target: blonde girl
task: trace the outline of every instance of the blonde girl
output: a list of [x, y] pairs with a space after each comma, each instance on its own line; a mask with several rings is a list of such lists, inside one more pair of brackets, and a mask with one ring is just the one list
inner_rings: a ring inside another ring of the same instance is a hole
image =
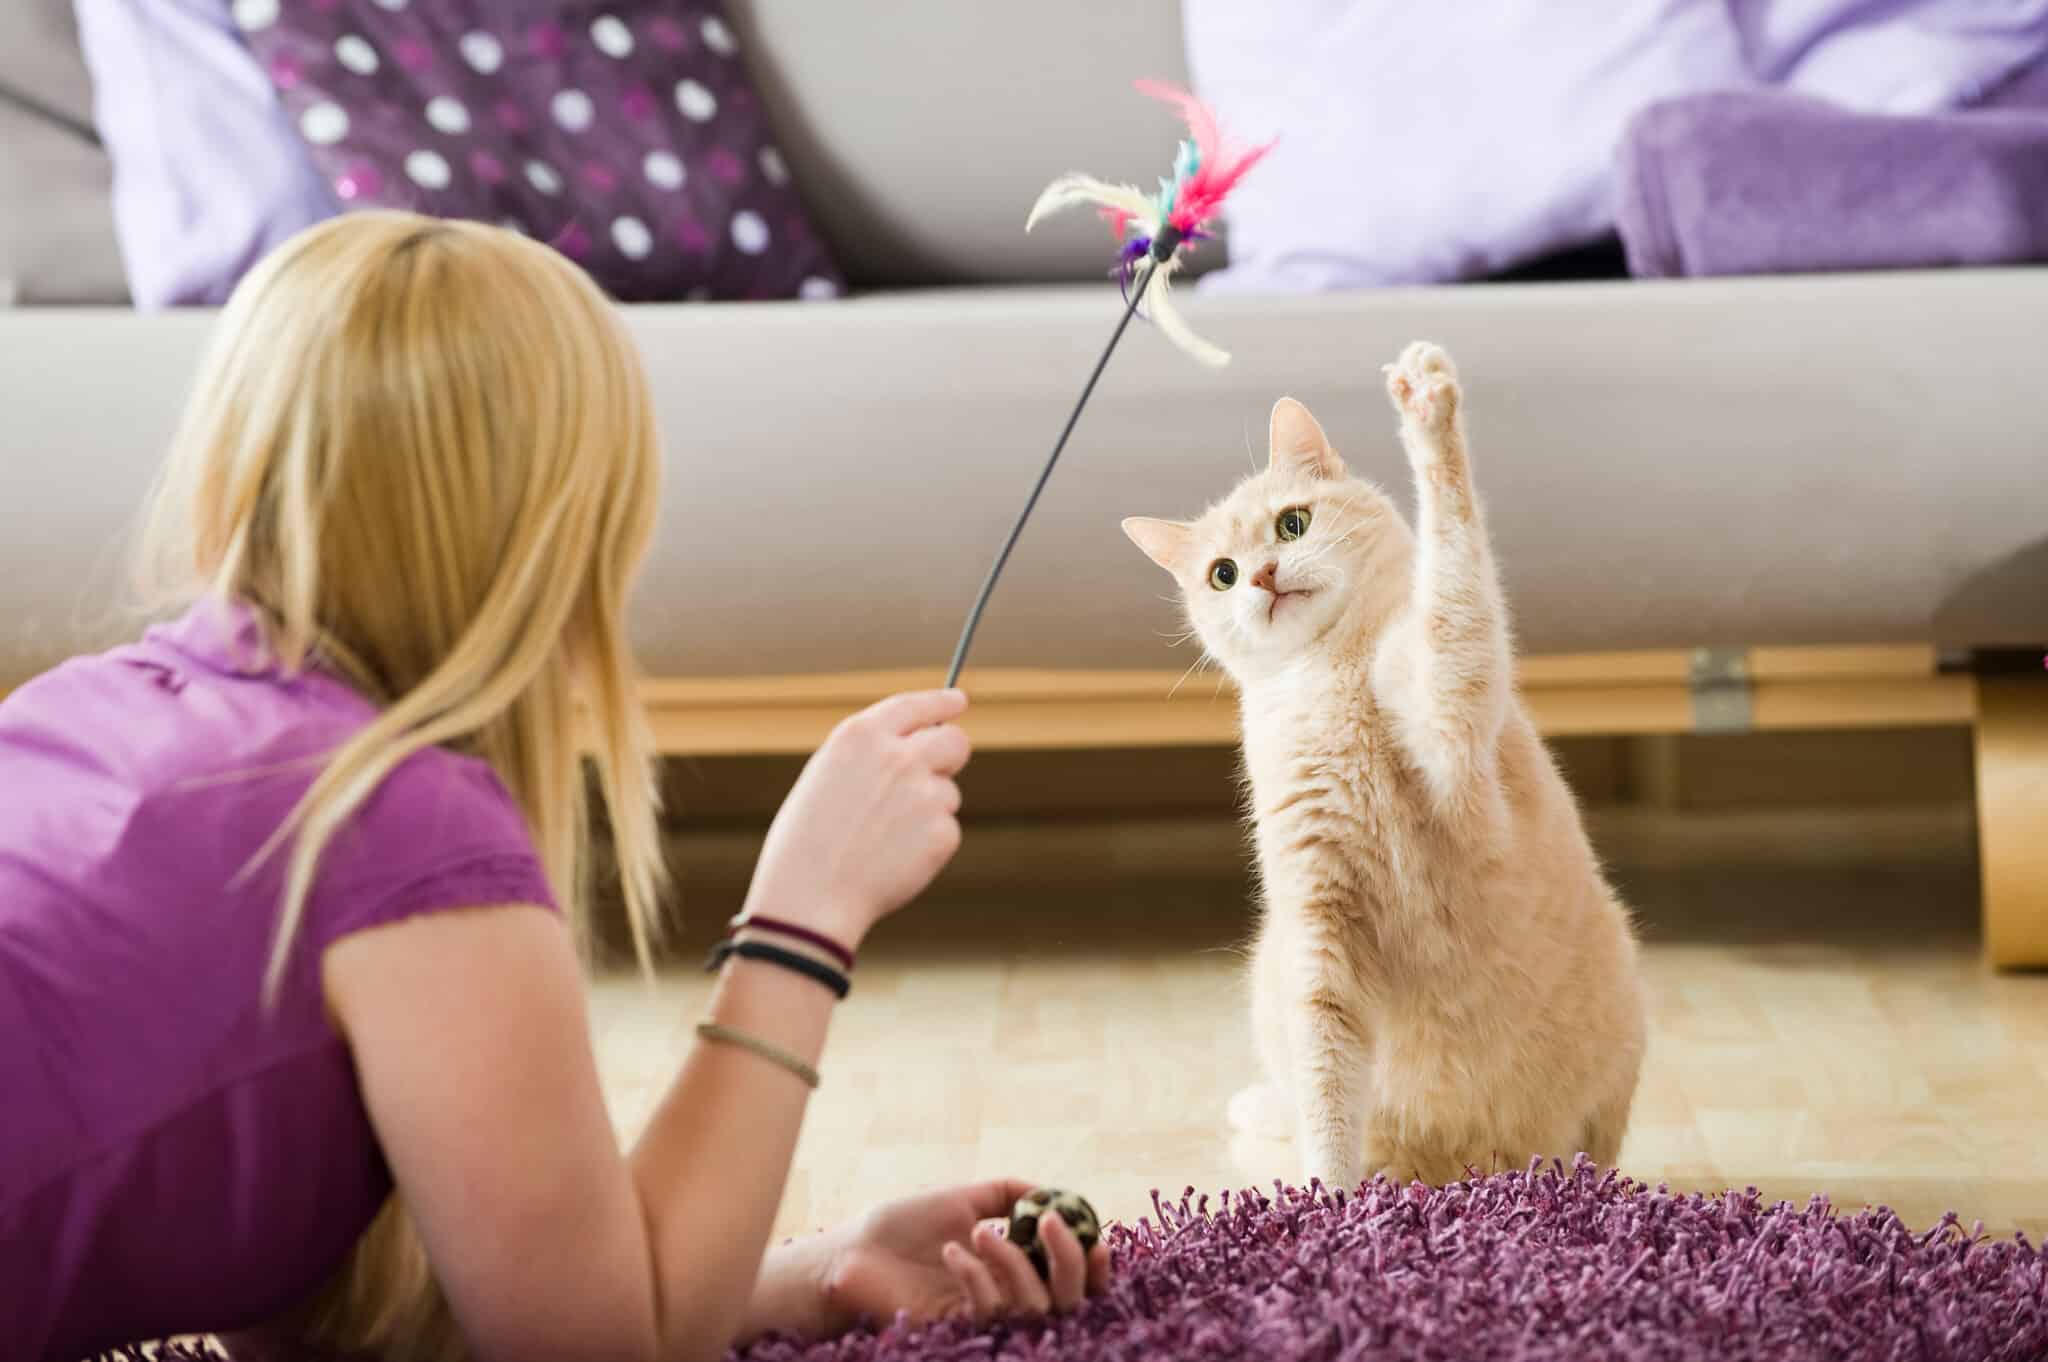
[[727, 961], [699, 1038], [637, 1144], [619, 1150], [599, 1092], [578, 962], [586, 753], [608, 807], [634, 938], [648, 949], [662, 892], [653, 781], [624, 614], [658, 506], [659, 451], [642, 366], [610, 307], [579, 270], [515, 233], [400, 214], [354, 214], [309, 230], [255, 269], [226, 307], [148, 514], [147, 580], [183, 610], [134, 644], [63, 664], [0, 702], [0, 1243], [10, 1356], [65, 1362], [135, 1339], [212, 1330], [244, 1349], [315, 1344], [395, 1358], [707, 1358], [771, 1330], [826, 1335], [865, 1317], [1071, 1308], [1108, 1270], [1053, 1224], [1049, 1283], [989, 1226], [1023, 1184], [969, 1186], [887, 1206], [842, 1229], [765, 1251], [846, 960], [877, 920], [916, 897], [959, 844], [957, 773], [969, 757], [957, 691], [898, 695], [843, 723], [813, 758], [775, 821], [748, 895], [750, 951]]

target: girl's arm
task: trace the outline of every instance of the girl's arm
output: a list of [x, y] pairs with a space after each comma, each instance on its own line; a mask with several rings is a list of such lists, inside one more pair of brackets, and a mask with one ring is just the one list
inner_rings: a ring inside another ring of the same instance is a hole
[[[327, 952], [328, 993], [349, 1039], [372, 1121], [455, 1315], [479, 1358], [711, 1358], [722, 1353], [751, 1294], [794, 1149], [809, 1090], [792, 1075], [737, 1048], [692, 1044], [677, 1079], [630, 1156], [622, 1155], [604, 1105], [590, 1042], [580, 967], [562, 922], [544, 909], [511, 907], [430, 915], [348, 938]], [[816, 1063], [822, 1049], [833, 996], [815, 983], [769, 966], [737, 961], [720, 983], [709, 1015]]]
[[[350, 936], [328, 949], [322, 962], [328, 999], [351, 1047], [370, 1116], [441, 1284], [476, 1354], [487, 1359], [712, 1358], [722, 1355], [753, 1295], [810, 1090], [792, 1073], [740, 1048], [698, 1042], [629, 1158], [618, 1153], [591, 1051], [580, 969], [562, 922], [545, 910], [517, 905], [429, 915]], [[771, 830], [749, 899], [750, 910], [810, 925], [856, 947], [872, 922], [917, 894], [958, 847], [956, 774], [968, 756], [965, 735], [946, 723], [965, 708], [957, 691], [888, 700], [841, 726], [806, 769]], [[735, 960], [718, 986], [708, 1017], [817, 1064], [834, 1000], [822, 985], [772, 965]]]

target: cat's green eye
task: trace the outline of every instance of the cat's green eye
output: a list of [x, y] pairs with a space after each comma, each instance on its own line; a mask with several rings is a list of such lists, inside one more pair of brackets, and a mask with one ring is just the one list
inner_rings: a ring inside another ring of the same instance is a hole
[[1212, 588], [1218, 591], [1228, 590], [1234, 585], [1238, 577], [1237, 565], [1231, 559], [1225, 558], [1214, 562], [1209, 570], [1208, 581]]
[[1286, 509], [1276, 519], [1276, 535], [1282, 541], [1291, 541], [1300, 539], [1306, 532], [1312, 520], [1312, 511], [1306, 506]]

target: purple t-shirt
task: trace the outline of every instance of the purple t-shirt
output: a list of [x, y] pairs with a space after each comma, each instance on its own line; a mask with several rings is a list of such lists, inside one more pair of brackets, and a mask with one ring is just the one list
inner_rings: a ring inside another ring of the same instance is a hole
[[318, 967], [323, 948], [347, 934], [439, 908], [555, 902], [517, 805], [484, 763], [432, 748], [391, 773], [326, 850], [275, 1010], [265, 1010], [260, 991], [281, 900], [285, 856], [242, 874], [312, 780], [320, 759], [372, 719], [373, 707], [345, 684], [317, 672], [288, 679], [261, 663], [260, 634], [247, 612], [213, 602], [111, 653], [74, 659], [0, 701], [0, 1308], [7, 1356], [65, 1362], [138, 1338], [249, 1326], [298, 1303], [338, 1266], [392, 1188], [343, 1043], [324, 1012]]

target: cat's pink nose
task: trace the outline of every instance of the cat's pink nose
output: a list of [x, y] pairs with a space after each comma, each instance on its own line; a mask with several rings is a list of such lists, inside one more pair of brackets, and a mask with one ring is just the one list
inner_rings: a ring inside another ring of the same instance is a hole
[[1276, 583], [1278, 566], [1276, 562], [1268, 562], [1255, 573], [1251, 579], [1251, 585], [1255, 588], [1277, 593]]

